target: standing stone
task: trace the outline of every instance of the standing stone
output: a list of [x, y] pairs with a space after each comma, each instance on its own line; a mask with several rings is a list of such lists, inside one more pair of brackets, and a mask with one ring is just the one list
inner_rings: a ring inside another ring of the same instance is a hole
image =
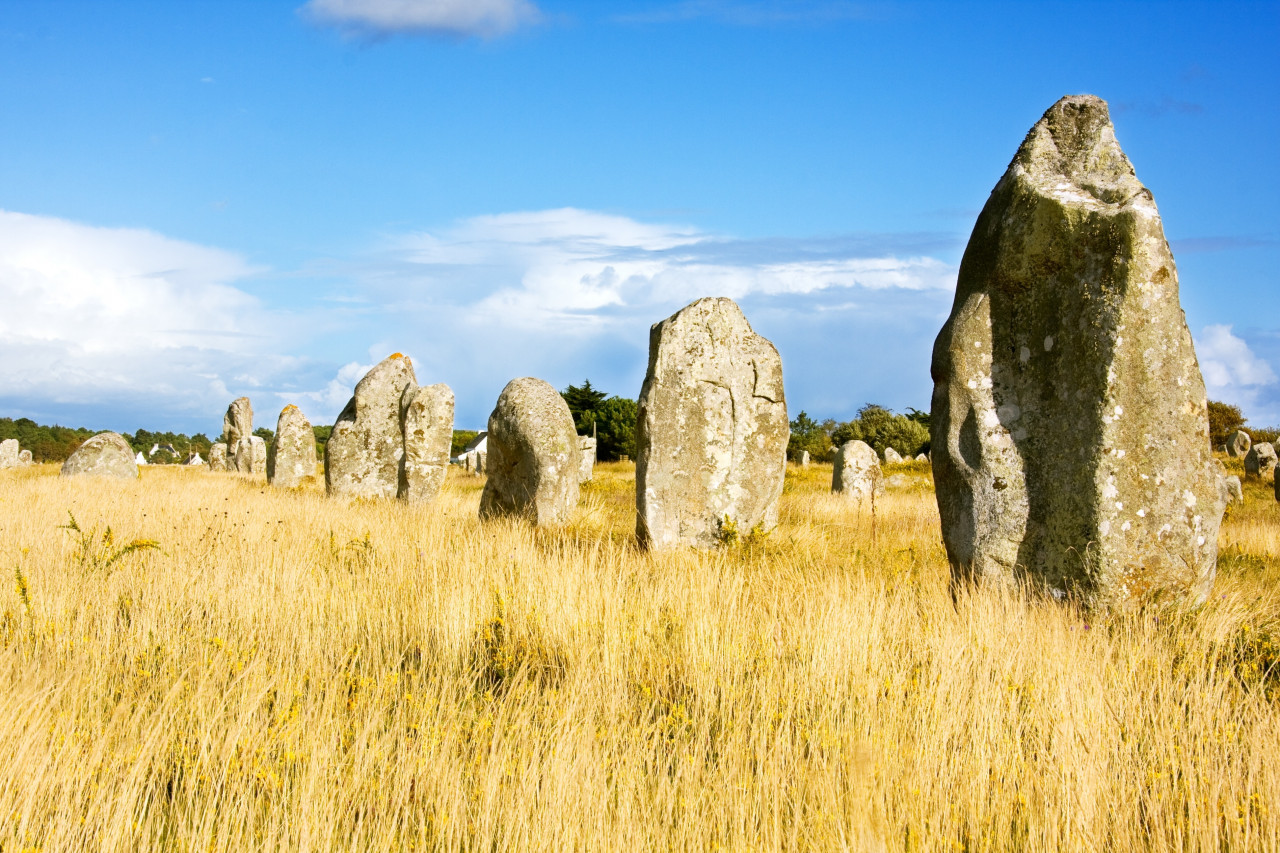
[[126, 479], [138, 479], [139, 473], [132, 448], [119, 434], [112, 432], [103, 432], [92, 437], [82, 444], [64, 463], [60, 472], [60, 476], [75, 476], [80, 475]]
[[919, 462], [930, 462], [929, 458], [926, 454], [922, 453], [915, 457], [914, 461]]
[[903, 462], [903, 457], [895, 450], [891, 447], [886, 447], [884, 453], [884, 459], [887, 464], [899, 464]]
[[1223, 482], [1227, 492], [1227, 503], [1233, 502], [1243, 503], [1244, 499], [1241, 480], [1238, 476], [1232, 475], [1224, 478]]
[[1246, 455], [1252, 446], [1252, 441], [1250, 435], [1242, 430], [1237, 430], [1228, 437], [1225, 447], [1226, 453], [1230, 456], [1234, 458], [1242, 457]]
[[253, 411], [249, 397], [239, 397], [230, 404], [224, 417], [224, 423], [223, 436], [229, 448], [234, 448], [240, 440], [253, 434]]
[[801, 467], [805, 468], [809, 467], [810, 463], [810, 453], [806, 450], [801, 453], [800, 463]]
[[597, 439], [593, 436], [579, 436], [579, 444], [581, 453], [580, 472], [580, 482], [590, 482], [593, 478], [593, 472], [597, 451]]
[[403, 438], [403, 459], [397, 495], [412, 503], [429, 503], [435, 499], [446, 477], [452, 440], [454, 417], [454, 394], [446, 384], [435, 384], [428, 386], [409, 385], [403, 392], [400, 407], [401, 426]]
[[847, 442], [838, 449], [834, 459], [832, 487], [832, 492], [854, 500], [864, 500], [885, 492], [885, 486], [880, 461], [875, 451], [871, 446], [860, 440], [852, 440]]
[[488, 477], [481, 496], [480, 518], [507, 515], [525, 516], [537, 526], [563, 523], [568, 520], [579, 500], [579, 476], [581, 455], [573, 418], [563, 397], [548, 383], [534, 378], [521, 378], [510, 381], [502, 392], [488, 421], [487, 457], [484, 463]]
[[18, 463], [22, 466], [29, 466], [33, 464], [33, 458], [32, 453], [29, 449], [24, 449], [19, 452]]
[[461, 459], [464, 469], [468, 473], [474, 473], [474, 463], [476, 454], [473, 452], [467, 452], [462, 455]]
[[936, 340], [933, 357], [932, 440], [936, 494], [953, 578], [1010, 582], [1023, 577], [1059, 596], [1071, 594], [1090, 607], [1114, 605], [1166, 592], [1203, 601], [1214, 578], [1223, 501], [1210, 449], [1204, 384], [1178, 297], [1177, 275], [1155, 204], [1116, 141], [1105, 102], [1091, 95], [1059, 100], [1031, 130], [979, 216], [961, 264], [953, 311]]
[[487, 452], [480, 450], [473, 451], [474, 471], [475, 475], [484, 475], [487, 469]]
[[406, 389], [417, 384], [411, 360], [397, 352], [372, 368], [357, 384], [352, 398], [339, 416], [326, 446], [325, 459], [326, 486], [329, 494], [360, 498], [395, 497], [399, 494], [400, 471], [404, 453], [404, 438], [401, 430], [400, 405]]
[[212, 471], [223, 471], [227, 470], [227, 444], [219, 442], [211, 445], [210, 454], [209, 466]]
[[290, 404], [285, 407], [279, 415], [274, 439], [268, 451], [266, 463], [266, 475], [269, 483], [280, 488], [297, 488], [314, 482], [317, 460], [314, 430], [308, 419], [295, 405]]
[[15, 467], [19, 464], [20, 445], [16, 439], [6, 439], [0, 442], [0, 469]]
[[261, 436], [251, 435], [241, 439], [236, 446], [236, 454], [234, 462], [234, 469], [240, 473], [255, 476], [264, 475], [266, 471], [268, 454], [265, 440]]
[[785, 403], [781, 360], [773, 344], [754, 332], [736, 303], [727, 298], [703, 298], [651, 328], [648, 367], [638, 403], [636, 485], [638, 540], [648, 548], [665, 548], [683, 545], [710, 547], [720, 540], [722, 527], [729, 522], [740, 531], [769, 530], [776, 525], [790, 432]]
[[1244, 464], [1247, 476], [1265, 477], [1273, 474], [1277, 464], [1277, 454], [1272, 444], [1268, 442], [1260, 442], [1253, 445], [1245, 455]]

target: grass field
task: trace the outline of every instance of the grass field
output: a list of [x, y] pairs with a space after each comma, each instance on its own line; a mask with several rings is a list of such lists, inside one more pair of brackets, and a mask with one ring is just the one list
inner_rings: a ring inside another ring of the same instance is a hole
[[0, 556], [8, 581], [0, 591], [0, 851], [494, 850], [1280, 850], [1280, 513], [1268, 483], [1248, 482], [1246, 505], [1228, 510], [1218, 583], [1205, 607], [1092, 617], [1058, 605], [982, 592], [951, 599], [927, 466], [909, 463], [887, 471], [905, 474], [871, 513], [829, 495], [830, 466], [789, 471], [778, 530], [707, 553], [644, 554], [634, 546], [633, 467], [601, 464], [573, 523], [557, 532], [476, 519], [481, 481], [454, 471], [434, 506], [328, 500], [318, 491], [281, 492], [236, 476], [177, 468], [145, 468], [138, 483], [59, 479], [52, 465], [0, 473]]

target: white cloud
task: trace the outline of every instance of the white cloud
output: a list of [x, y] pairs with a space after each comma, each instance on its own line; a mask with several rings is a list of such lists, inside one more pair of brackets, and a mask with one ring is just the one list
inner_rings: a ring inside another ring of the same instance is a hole
[[0, 365], [0, 395], [11, 400], [31, 400], [80, 405], [127, 400], [141, 411], [158, 403], [169, 409], [198, 409], [215, 392], [226, 398], [228, 382], [241, 387], [288, 366], [292, 359], [272, 353], [287, 331], [287, 323], [265, 311], [256, 298], [233, 285], [256, 272], [237, 254], [173, 239], [142, 229], [94, 227], [61, 219], [0, 211]]
[[539, 21], [540, 14], [536, 6], [527, 0], [310, 0], [300, 8], [303, 13], [322, 23], [335, 25], [351, 33], [369, 35], [417, 34], [490, 38], [506, 34], [523, 25]]
[[955, 268], [932, 257], [899, 257], [887, 252], [857, 258], [830, 248], [816, 254], [802, 245], [768, 240], [767, 252], [751, 241], [729, 241], [687, 226], [642, 223], [625, 217], [569, 208], [478, 217], [441, 232], [407, 236], [397, 241], [397, 249], [410, 269], [449, 271], [449, 275], [484, 279], [466, 289], [484, 295], [475, 302], [471, 316], [478, 322], [531, 327], [557, 323], [590, 327], [633, 312], [680, 305], [709, 294], [740, 299], [751, 295], [806, 294], [841, 288], [943, 290], [954, 287]]
[[1278, 377], [1267, 361], [1254, 354], [1246, 341], [1233, 333], [1231, 325], [1216, 324], [1205, 326], [1196, 342], [1197, 353], [1209, 396], [1214, 399], [1238, 405], [1248, 413], [1256, 407], [1263, 389], [1276, 383]]

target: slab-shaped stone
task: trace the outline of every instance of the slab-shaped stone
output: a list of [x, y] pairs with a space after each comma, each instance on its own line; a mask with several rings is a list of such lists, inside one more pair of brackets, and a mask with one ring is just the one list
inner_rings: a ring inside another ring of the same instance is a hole
[[842, 445], [836, 452], [833, 465], [832, 492], [852, 500], [860, 501], [869, 500], [885, 491], [885, 484], [879, 457], [871, 446], [860, 440], [851, 440]]
[[1277, 464], [1277, 454], [1272, 444], [1268, 442], [1260, 442], [1251, 446], [1244, 458], [1244, 467], [1248, 476], [1265, 477], [1273, 474]]
[[1252, 446], [1252, 440], [1250, 435], [1242, 430], [1237, 430], [1229, 436], [1225, 445], [1225, 450], [1228, 455], [1234, 458], [1242, 457], [1246, 455]]
[[251, 435], [240, 439], [236, 446], [234, 461], [234, 469], [240, 473], [252, 476], [263, 476], [266, 472], [268, 452], [264, 437]]
[[656, 549], [680, 546], [710, 547], [720, 542], [726, 521], [740, 531], [769, 530], [776, 526], [790, 431], [785, 402], [781, 360], [773, 344], [753, 330], [737, 305], [728, 298], [703, 298], [651, 328], [648, 367], [638, 403], [636, 478], [637, 536], [642, 545]]
[[538, 526], [561, 524], [569, 519], [579, 500], [580, 449], [573, 418], [564, 399], [550, 384], [538, 379], [526, 377], [512, 380], [503, 390], [488, 421], [488, 437], [483, 468], [487, 478], [481, 497], [480, 518], [508, 515], [525, 517]]
[[60, 476], [87, 476], [123, 479], [138, 479], [139, 473], [134, 451], [121, 435], [113, 432], [103, 432], [92, 437], [82, 444], [64, 463], [60, 472]]
[[809, 451], [805, 450], [806, 451], [802, 451], [800, 459], [800, 465], [805, 468], [809, 467], [810, 463], [810, 456]]
[[402, 394], [401, 407], [401, 422], [404, 450], [398, 496], [412, 503], [429, 503], [435, 499], [446, 477], [452, 440], [454, 417], [454, 394], [446, 383], [426, 386], [409, 385]]
[[222, 442], [211, 444], [210, 451], [209, 467], [213, 471], [227, 471], [227, 445]]
[[297, 406], [289, 404], [279, 414], [274, 438], [268, 450], [266, 465], [268, 483], [281, 488], [298, 488], [313, 483], [316, 478], [317, 455], [314, 431], [309, 421]]
[[0, 442], [0, 469], [15, 467], [19, 464], [20, 445], [16, 439], [6, 439]]
[[580, 482], [588, 482], [592, 480], [597, 451], [597, 439], [593, 436], [579, 436], [579, 444], [581, 453], [580, 472]]
[[253, 411], [249, 397], [239, 397], [230, 404], [224, 417], [223, 438], [229, 448], [235, 448], [240, 441], [253, 433]]
[[398, 352], [371, 368], [355, 387], [353, 396], [338, 418], [326, 446], [325, 459], [326, 486], [329, 494], [356, 498], [395, 497], [399, 494], [400, 471], [404, 453], [404, 442], [400, 419], [400, 404], [406, 388], [417, 385], [411, 360]]
[[936, 340], [933, 357], [932, 442], [936, 494], [954, 579], [1025, 580], [1058, 596], [1071, 595], [1089, 606], [1109, 606], [1157, 595], [1203, 601], [1214, 579], [1223, 500], [1210, 451], [1205, 387], [1179, 301], [1177, 273], [1152, 195], [1140, 182], [1116, 140], [1105, 102], [1089, 95], [1059, 100], [1030, 131], [979, 217], [961, 263], [953, 311]]

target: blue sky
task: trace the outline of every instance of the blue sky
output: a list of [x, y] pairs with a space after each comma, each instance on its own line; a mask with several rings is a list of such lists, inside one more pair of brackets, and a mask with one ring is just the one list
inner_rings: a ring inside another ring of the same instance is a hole
[[790, 411], [847, 419], [864, 403], [928, 408], [930, 346], [950, 307], [956, 267], [976, 215], [1028, 129], [1060, 95], [1090, 92], [1109, 100], [1119, 140], [1159, 205], [1179, 268], [1183, 303], [1212, 396], [1241, 404], [1254, 425], [1280, 424], [1280, 239], [1275, 200], [1280, 197], [1280, 3], [854, 3], [837, 0], [663, 0], [589, 3], [566, 0], [388, 0], [0, 2], [0, 415], [126, 431], [141, 427], [217, 433], [229, 399], [248, 393], [263, 426], [295, 402], [317, 423], [331, 423], [365, 369], [394, 350], [412, 355], [420, 383], [449, 382], [457, 395], [457, 426], [480, 428], [504, 383], [531, 374], [561, 387], [587, 377], [606, 391], [635, 398], [643, 375], [649, 326], [701, 295], [731, 295], [782, 354]]

